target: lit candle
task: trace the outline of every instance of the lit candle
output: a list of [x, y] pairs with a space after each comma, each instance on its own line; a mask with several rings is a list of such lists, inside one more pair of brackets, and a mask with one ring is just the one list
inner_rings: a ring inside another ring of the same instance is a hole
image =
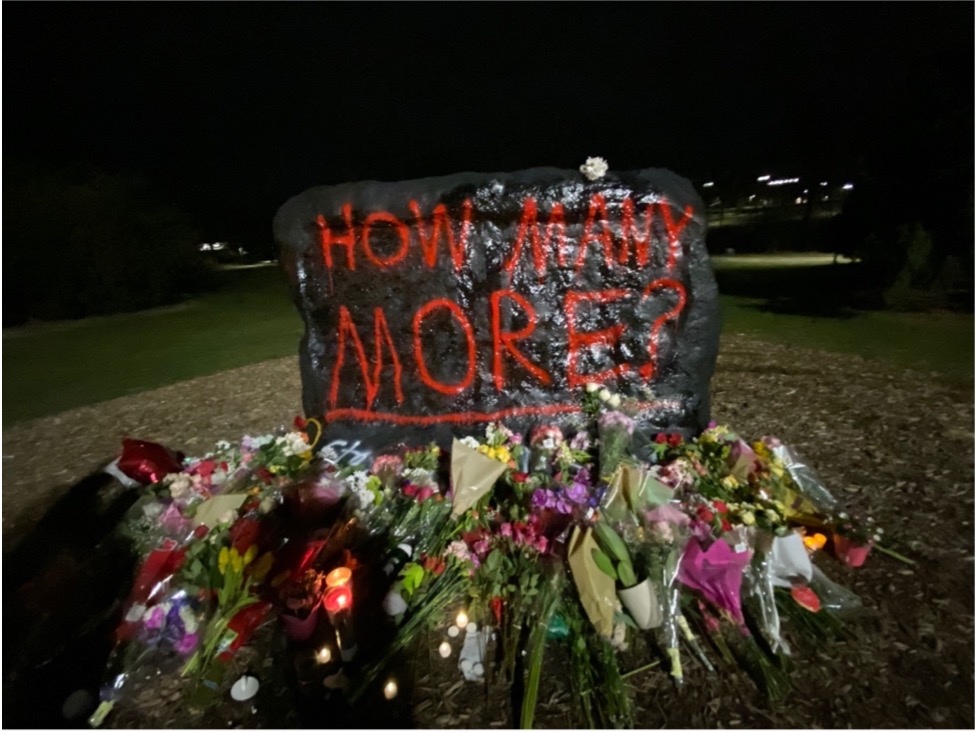
[[445, 641], [440, 644], [439, 648], [439, 652], [440, 656], [444, 658], [448, 658], [451, 654], [452, 650], [450, 643]]
[[346, 585], [341, 585], [330, 588], [327, 592], [324, 599], [324, 605], [332, 623], [335, 615], [340, 613], [345, 610], [349, 609], [352, 603], [352, 591], [350, 587]]
[[466, 612], [463, 610], [458, 613], [455, 621], [458, 628], [463, 629], [467, 627], [468, 623], [468, 617]]
[[351, 580], [352, 571], [347, 567], [338, 567], [329, 573], [326, 577], [326, 582], [328, 589], [345, 585]]
[[383, 689], [384, 697], [388, 700], [392, 700], [397, 696], [398, 692], [398, 688], [397, 684], [395, 680], [391, 679], [385, 685]]
[[329, 646], [324, 646], [316, 652], [316, 661], [320, 664], [326, 664], [330, 662], [332, 657], [331, 650]]
[[347, 663], [355, 657], [357, 646], [353, 628], [351, 609], [352, 603], [352, 589], [350, 585], [346, 584], [328, 589], [323, 602], [326, 609], [330, 623], [334, 628], [342, 660]]

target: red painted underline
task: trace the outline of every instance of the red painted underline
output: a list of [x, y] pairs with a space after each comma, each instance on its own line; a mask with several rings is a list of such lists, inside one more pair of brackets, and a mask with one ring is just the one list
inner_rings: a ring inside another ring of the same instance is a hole
[[[441, 424], [469, 424], [499, 421], [508, 418], [527, 416], [548, 416], [562, 414], [575, 414], [583, 411], [579, 404], [555, 404], [549, 405], [514, 407], [491, 412], [472, 412], [449, 413], [437, 415], [406, 415], [351, 408], [334, 409], [327, 411], [324, 417], [327, 422], [338, 420], [350, 420], [362, 422], [384, 422], [399, 425], [430, 426]], [[661, 402], [638, 403], [639, 408], [648, 409], [664, 406]]]

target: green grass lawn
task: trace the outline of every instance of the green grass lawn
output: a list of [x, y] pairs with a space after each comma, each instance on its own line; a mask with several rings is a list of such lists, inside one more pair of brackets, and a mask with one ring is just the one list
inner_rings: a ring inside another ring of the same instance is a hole
[[[272, 358], [296, 355], [303, 325], [290, 299], [283, 273], [276, 267], [223, 272], [226, 283], [221, 290], [169, 308], [68, 322], [38, 323], [3, 331], [3, 426], [25, 420]], [[834, 275], [829, 256], [811, 255], [798, 257], [742, 256], [715, 259], [714, 264], [722, 292], [724, 279], [732, 273], [732, 294], [721, 297], [725, 330], [803, 346], [858, 354], [895, 365], [939, 372], [958, 382], [973, 384], [974, 316], [954, 313], [914, 314], [844, 310], [843, 317], [775, 313], [762, 309], [785, 292], [795, 294], [807, 283], [811, 292], [818, 294]], [[755, 289], [762, 298], [743, 297], [742, 292]]]
[[724, 333], [745, 333], [761, 338], [812, 348], [855, 354], [894, 365], [927, 371], [936, 371], [958, 384], [973, 384], [974, 370], [974, 315], [945, 312], [931, 313], [860, 312], [845, 319], [775, 313], [762, 310], [766, 300], [721, 295]]
[[178, 305], [143, 312], [50, 323], [40, 323], [3, 330], [3, 426], [53, 413], [272, 358], [296, 355], [303, 323], [289, 297], [284, 275], [277, 267], [222, 272], [225, 283], [220, 290]]

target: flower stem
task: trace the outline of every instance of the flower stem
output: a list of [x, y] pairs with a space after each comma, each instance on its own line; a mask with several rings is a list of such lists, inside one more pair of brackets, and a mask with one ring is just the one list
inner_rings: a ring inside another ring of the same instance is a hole
[[916, 565], [915, 561], [910, 559], [899, 553], [889, 549], [877, 543], [874, 546], [877, 550], [899, 561], [909, 565]]

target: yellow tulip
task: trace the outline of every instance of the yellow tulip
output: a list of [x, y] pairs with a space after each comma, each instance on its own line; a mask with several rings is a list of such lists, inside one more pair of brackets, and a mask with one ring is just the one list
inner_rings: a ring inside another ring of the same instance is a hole
[[220, 574], [224, 574], [228, 563], [229, 557], [228, 547], [222, 547], [218, 557], [218, 567]]
[[236, 549], [231, 548], [229, 555], [229, 560], [232, 570], [236, 573], [240, 573], [243, 567], [243, 559]]
[[257, 545], [252, 544], [247, 550], [244, 556], [243, 563], [244, 566], [249, 566], [257, 554]]

